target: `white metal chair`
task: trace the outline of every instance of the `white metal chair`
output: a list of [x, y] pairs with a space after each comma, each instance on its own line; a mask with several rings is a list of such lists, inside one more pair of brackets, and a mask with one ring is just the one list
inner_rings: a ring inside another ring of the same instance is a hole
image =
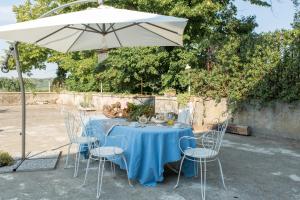
[[[89, 143], [89, 158], [87, 164], [85, 176], [83, 185], [85, 185], [88, 174], [90, 162], [92, 160], [99, 160], [98, 172], [97, 189], [97, 193], [96, 198], [100, 199], [102, 188], [103, 178], [105, 166], [105, 162], [110, 161], [111, 161], [111, 165], [114, 175], [115, 173], [115, 166], [112, 162], [117, 159], [122, 159], [125, 165], [126, 170], [128, 179], [129, 185], [132, 186], [128, 176], [128, 167], [126, 159], [124, 155], [124, 153], [126, 150], [128, 145], [127, 138], [124, 136], [111, 136], [107, 135], [106, 134], [104, 143], [101, 145], [101, 141], [98, 143]], [[107, 145], [107, 141], [114, 144], [112, 145]]]
[[[196, 137], [184, 136], [179, 139], [179, 147], [183, 155], [180, 165], [180, 167], [177, 182], [174, 188], [177, 188], [179, 184], [181, 169], [182, 171], [182, 166], [184, 159], [189, 160], [195, 162], [195, 172], [198, 176], [198, 165], [200, 165], [201, 190], [201, 195], [203, 200], [205, 200], [206, 175], [206, 162], [218, 161], [221, 176], [222, 184], [226, 190], [226, 186], [224, 180], [221, 162], [218, 157], [219, 152], [226, 129], [228, 124], [228, 120], [227, 120], [218, 126], [217, 130], [213, 130], [206, 133], [200, 137]], [[188, 148], [184, 150], [181, 147], [181, 142], [184, 140], [195, 140], [199, 144], [200, 142], [200, 147], [192, 148]]]
[[83, 121], [82, 116], [74, 114], [70, 112], [66, 111], [64, 111], [65, 123], [70, 143], [69, 144], [67, 158], [66, 156], [65, 168], [67, 168], [68, 164], [69, 156], [71, 147], [73, 144], [78, 145], [76, 155], [75, 162], [74, 177], [77, 177], [78, 173], [79, 164], [80, 158], [80, 145], [86, 144], [89, 143], [95, 143], [99, 140], [98, 139], [94, 137], [90, 137], [85, 135], [85, 132], [82, 127], [83, 127]]

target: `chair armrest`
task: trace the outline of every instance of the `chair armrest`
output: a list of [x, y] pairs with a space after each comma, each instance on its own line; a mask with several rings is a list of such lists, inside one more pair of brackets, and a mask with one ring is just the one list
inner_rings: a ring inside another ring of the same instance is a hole
[[[198, 140], [202, 137], [194, 137], [188, 136], [184, 136], [180, 138], [178, 144], [180, 150], [183, 155], [184, 153], [184, 151], [181, 147], [181, 141], [184, 140], [195, 140], [197, 145], [197, 140]], [[192, 147], [188, 147], [187, 149], [191, 148]]]

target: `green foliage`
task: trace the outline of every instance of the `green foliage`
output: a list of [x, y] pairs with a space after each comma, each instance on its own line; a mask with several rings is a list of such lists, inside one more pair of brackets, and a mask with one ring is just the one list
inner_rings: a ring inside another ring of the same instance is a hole
[[[20, 90], [19, 80], [15, 78], [0, 78], [0, 91], [13, 92], [19, 92]], [[36, 87], [32, 80], [28, 79], [24, 79], [25, 90], [28, 91], [35, 91]]]
[[57, 75], [52, 82], [52, 87], [54, 88], [58, 88], [63, 87], [66, 79], [67, 72], [68, 71], [62, 68], [60, 66], [57, 70], [56, 75]]
[[188, 103], [190, 100], [191, 96], [187, 93], [181, 93], [183, 94], [178, 94], [177, 97], [177, 102], [178, 102], [180, 107], [185, 107]]
[[9, 153], [1, 151], [0, 152], [0, 167], [12, 165], [14, 163], [14, 159], [9, 155]]
[[195, 93], [201, 96], [219, 99], [223, 97], [228, 97], [233, 104], [238, 104], [250, 100], [256, 100], [262, 103], [277, 100], [281, 100], [287, 102], [295, 101], [300, 99], [300, 67], [299, 69], [300, 54], [299, 31], [296, 30], [292, 31], [284, 31], [259, 35], [246, 35], [243, 37], [231, 37], [216, 54], [216, 61], [215, 66], [212, 71], [202, 70], [196, 70], [192, 77], [193, 83], [193, 88]]
[[146, 117], [150, 117], [154, 116], [155, 112], [155, 109], [153, 105], [144, 104], [136, 105], [138, 104], [128, 103], [127, 105], [128, 119], [131, 121], [138, 121], [138, 117], [145, 115]]
[[293, 25], [295, 29], [300, 29], [300, 1], [298, 0], [293, 0], [293, 1], [295, 8], [296, 11], [294, 17], [294, 21]]
[[150, 48], [131, 48], [117, 49], [110, 52], [107, 60], [101, 65], [99, 65], [99, 71], [98, 78], [108, 86], [107, 90], [116, 92], [143, 93], [147, 92], [152, 93], [156, 93], [162, 88], [161, 76], [166, 73], [166, 68], [164, 67], [168, 61], [169, 55], [164, 49], [156, 47]]
[[97, 74], [96, 70], [97, 62], [97, 56], [95, 52], [86, 51], [84, 52], [79, 52], [67, 54], [63, 54], [57, 53], [53, 54], [49, 59], [50, 62], [58, 63], [59, 67], [59, 71], [63, 73], [60, 80], [64, 80], [65, 73], [67, 70], [70, 74], [66, 80], [66, 86], [68, 90], [75, 91], [85, 92], [94, 91], [100, 91], [100, 83], [96, 75]]
[[[75, 53], [64, 55], [50, 50], [23, 44], [20, 47], [21, 62], [23, 66], [23, 71], [28, 71], [32, 68], [45, 68], [44, 61], [53, 62], [57, 63], [60, 69], [67, 71], [71, 74], [66, 81], [67, 89], [79, 91], [100, 91], [100, 82], [102, 82], [106, 91], [111, 92], [129, 92], [133, 93], [142, 92], [146, 92], [157, 93], [165, 88], [171, 87], [181, 92], [186, 90], [188, 83], [187, 77], [184, 70], [186, 64], [201, 67], [209, 62], [211, 49], [216, 49], [216, 46], [223, 43], [224, 35], [247, 33], [251, 32], [255, 28], [254, 18], [251, 17], [240, 20], [236, 18], [236, 9], [231, 0], [221, 1], [203, 0], [199, 1], [181, 0], [150, 0], [117, 0], [105, 2], [116, 7], [125, 8], [176, 16], [189, 18], [189, 21], [184, 36], [185, 48], [149, 48], [119, 49], [110, 53], [110, 57], [104, 69], [100, 67], [100, 73], [95, 68], [97, 61], [97, 57], [95, 52], [83, 53]], [[32, 3], [28, 0], [25, 3], [14, 7], [18, 21], [25, 21], [37, 18], [47, 11], [59, 5], [73, 1], [71, 0], [37, 0]], [[92, 3], [65, 9], [61, 12], [68, 12], [83, 9], [89, 6], [97, 6]], [[64, 77], [60, 77], [61, 78], [53, 83], [63, 85]], [[264, 2], [258, 0], [252, 3]], [[129, 59], [133, 63], [128, 63]]]
[[[299, 82], [299, 64], [300, 60], [299, 45], [299, 9], [295, 16], [294, 30], [262, 34], [258, 35], [252, 32], [257, 25], [253, 16], [237, 19], [237, 9], [234, 4], [234, 0], [201, 0], [197, 1], [185, 0], [115, 0], [105, 2], [116, 7], [183, 17], [189, 19], [184, 35], [184, 47], [121, 48], [110, 51], [107, 61], [97, 65], [97, 52], [89, 51], [65, 54], [61, 54], [53, 51], [22, 44], [20, 48], [23, 70], [27, 72], [32, 68], [44, 68], [44, 61], [57, 63], [59, 67], [58, 73], [60, 77], [54, 82], [60, 86], [65, 85], [68, 90], [85, 92], [94, 91], [100, 91], [102, 83], [105, 92], [138, 93], [152, 93], [156, 94], [168, 89], [173, 89], [178, 93], [183, 93], [187, 90], [189, 83], [189, 76], [185, 68], [186, 64], [192, 66], [191, 72], [192, 88], [194, 94], [209, 98], [220, 99], [227, 96], [234, 105], [253, 99], [263, 102], [268, 102], [276, 99], [291, 102], [300, 99]], [[14, 7], [18, 22], [36, 18], [45, 12], [59, 5], [74, 0], [37, 0], [32, 3], [27, 0], [24, 4]], [[264, 6], [271, 6], [271, 0], [244, 0], [253, 4]], [[85, 8], [97, 4], [87, 4], [66, 9], [62, 12], [68, 12]], [[299, 0], [293, 0], [295, 7], [299, 6]], [[182, 99], [187, 99], [185, 93]]]

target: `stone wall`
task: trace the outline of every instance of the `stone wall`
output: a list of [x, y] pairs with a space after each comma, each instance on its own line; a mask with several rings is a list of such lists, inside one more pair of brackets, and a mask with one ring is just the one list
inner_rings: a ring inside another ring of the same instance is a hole
[[[56, 104], [57, 100], [58, 100], [60, 95], [57, 93], [38, 92], [36, 93], [26, 93], [26, 104]], [[21, 97], [20, 93], [16, 92], [0, 92], [0, 106], [3, 105], [3, 106], [12, 105], [19, 105], [21, 102]]]
[[[193, 118], [193, 124], [195, 129], [200, 130], [207, 130], [210, 126], [212, 124], [216, 123], [217, 120], [224, 120], [223, 113], [226, 113], [227, 109], [227, 104], [226, 99], [222, 99], [220, 103], [216, 103], [215, 101], [210, 101], [202, 100], [204, 99], [197, 97], [193, 97], [195, 98], [192, 98], [190, 103], [192, 108], [194, 109]], [[155, 108], [156, 112], [160, 113], [167, 112], [173, 112], [178, 113], [179, 108], [180, 106], [178, 102], [177, 101], [176, 97], [172, 97], [156, 96], [155, 101]]]
[[155, 99], [155, 111], [158, 113], [171, 112], [178, 113], [178, 105], [179, 107], [176, 97], [170, 97], [160, 96], [156, 96]]
[[[236, 113], [231, 117], [230, 123], [233, 123], [241, 125], [249, 126], [253, 135], [260, 136], [280, 137], [300, 140], [300, 101], [293, 104], [289, 104], [278, 102], [264, 107], [255, 106], [256, 103], [244, 105], [243, 108]], [[196, 96], [191, 102], [195, 110], [193, 123], [196, 130], [202, 131], [206, 130], [219, 119], [224, 121], [224, 113], [226, 114], [228, 110], [227, 99], [223, 99], [219, 102], [212, 100], [205, 100]], [[178, 104], [175, 97], [156, 97], [156, 111], [162, 112], [169, 111], [178, 112]]]
[[74, 106], [79, 107], [81, 103], [85, 101], [85, 99], [88, 99], [95, 109], [102, 111], [104, 105], [110, 105], [120, 101], [122, 108], [126, 107], [127, 102], [133, 103], [148, 102], [154, 104], [155, 100], [155, 96], [147, 96], [127, 95], [106, 94], [94, 93], [87, 94], [81, 93], [62, 93], [61, 95], [60, 93], [57, 103], [63, 105]]
[[275, 136], [300, 140], [300, 101], [293, 104], [289, 104], [277, 102], [273, 104], [266, 106], [262, 108], [257, 106], [251, 105], [244, 105], [242, 110], [241, 110], [235, 114], [233, 122], [239, 124], [246, 125], [250, 126], [254, 135]]
[[[250, 127], [253, 135], [261, 135], [274, 137], [281, 137], [295, 139], [300, 139], [300, 102], [293, 104], [285, 104], [279, 102], [262, 108], [248, 104], [233, 116], [232, 115], [231, 123], [235, 123], [241, 125], [245, 125]], [[157, 97], [149, 96], [124, 95], [92, 93], [94, 94], [73, 93], [72, 92], [59, 94], [55, 93], [26, 93], [27, 104], [56, 103], [62, 105], [73, 106], [78, 107], [87, 97], [97, 110], [101, 111], [104, 105], [119, 102], [121, 103], [122, 107], [126, 107], [127, 102], [137, 103], [142, 102], [150, 102], [154, 104], [156, 112], [173, 112], [178, 113], [179, 105], [175, 97], [155, 96]], [[195, 109], [193, 122], [195, 130], [207, 130], [211, 124], [215, 123], [217, 119], [222, 119], [222, 114], [227, 112], [227, 100], [223, 99], [218, 103], [212, 100], [205, 100], [198, 97], [193, 97], [191, 103]], [[0, 105], [16, 105], [20, 104], [20, 93], [0, 93]]]

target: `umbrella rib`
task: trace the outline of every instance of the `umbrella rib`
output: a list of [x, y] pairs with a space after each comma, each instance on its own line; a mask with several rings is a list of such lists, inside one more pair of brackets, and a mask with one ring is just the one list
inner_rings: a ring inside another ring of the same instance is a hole
[[75, 32], [75, 33], [70, 34], [64, 37], [51, 41], [43, 44], [43, 45], [47, 45], [55, 42], [61, 41], [68, 38], [73, 36], [77, 34], [79, 32]]
[[111, 24], [111, 27], [113, 31], [115, 36], [117, 39], [119, 43], [120, 47], [124, 47], [123, 46], [115, 30], [113, 26], [115, 25], [113, 24]]
[[91, 30], [87, 30], [79, 28], [73, 27], [68, 27], [66, 28], [71, 29], [83, 31], [94, 33], [98, 33], [98, 32]]
[[113, 26], [116, 24], [114, 23], [110, 24], [110, 27], [105, 31], [106, 33], [111, 29], [113, 29]]
[[103, 32], [103, 31], [99, 24], [98, 23], [96, 24], [100, 31]]
[[160, 37], [173, 43], [179, 46], [183, 46], [178, 43], [173, 41], [172, 40], [165, 37], [147, 28], [139, 24], [136, 25], [156, 35]]
[[86, 30], [86, 28], [83, 30], [82, 31], [79, 35], [74, 41], [70, 47], [68, 48], [67, 52], [67, 54], [70, 50], [76, 43], [80, 38], [82, 35]]
[[127, 28], [134, 26], [139, 25], [139, 23], [135, 23], [122, 27], [119, 28], [114, 30], [115, 31], [108, 31], [107, 34], [121, 30]]
[[156, 27], [160, 29], [167, 30], [165, 31], [171, 32], [178, 35], [182, 35], [177, 32], [166, 28], [150, 23], [148, 22], [146, 22], [146, 24]]
[[104, 35], [104, 33], [92, 27], [88, 24], [81, 24], [84, 26], [87, 28], [88, 28], [102, 35]]
[[35, 43], [38, 43], [42, 41], [55, 34], [59, 32], [64, 29], [69, 27], [69, 25], [67, 25], [53, 32], [51, 32], [51, 33], [36, 41]]

